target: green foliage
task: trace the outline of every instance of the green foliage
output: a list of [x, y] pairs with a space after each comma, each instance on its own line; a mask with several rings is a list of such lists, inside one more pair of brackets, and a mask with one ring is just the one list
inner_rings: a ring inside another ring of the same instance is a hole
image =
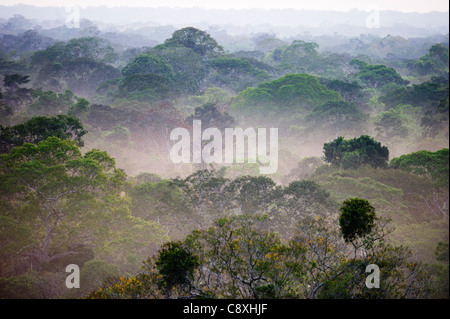
[[156, 74], [164, 77], [169, 80], [170, 80], [174, 77], [173, 68], [161, 57], [154, 55], [147, 54], [143, 54], [136, 57], [122, 69], [122, 76], [128, 76], [139, 73], [142, 74]]
[[330, 127], [335, 132], [341, 132], [345, 130], [357, 130], [367, 117], [354, 103], [343, 101], [329, 101], [321, 105], [316, 106], [312, 111], [305, 119], [305, 121], [310, 123], [317, 128]]
[[235, 119], [227, 113], [221, 113], [213, 103], [207, 103], [200, 107], [195, 108], [193, 115], [189, 116], [186, 120], [190, 125], [193, 120], [202, 120], [202, 126], [207, 128], [209, 127], [213, 127], [217, 128], [222, 131], [226, 128], [234, 127]]
[[9, 152], [13, 147], [22, 145], [25, 143], [31, 143], [36, 144], [46, 139], [51, 136], [54, 136], [64, 140], [74, 140], [79, 147], [84, 145], [82, 138], [87, 132], [79, 120], [74, 117], [63, 115], [58, 115], [54, 117], [46, 117], [42, 116], [34, 117], [26, 122], [24, 123], [13, 126], [6, 127], [0, 126], [0, 135], [1, 153]]
[[163, 100], [169, 96], [170, 89], [167, 85], [167, 79], [162, 76], [155, 74], [139, 74], [133, 74], [129, 76], [124, 77], [119, 84], [117, 93], [119, 98], [125, 98], [131, 100], [143, 101], [152, 102]]
[[221, 70], [221, 73], [226, 74], [233, 72], [244, 73], [252, 70], [252, 66], [249, 61], [244, 59], [233, 57], [218, 57], [220, 58], [215, 58], [210, 60], [210, 62], [209, 62], [211, 66]]
[[424, 150], [408, 154], [401, 155], [400, 157], [394, 158], [390, 161], [389, 167], [395, 169], [402, 169], [420, 175], [425, 176], [431, 180], [436, 186], [449, 186], [449, 149], [445, 148], [435, 152], [428, 151]]
[[[430, 81], [428, 81], [418, 84], [414, 84], [409, 87], [401, 87], [387, 92], [384, 96], [380, 97], [380, 101], [390, 108], [395, 108], [398, 104], [410, 105], [422, 108], [424, 111], [436, 109], [440, 101], [444, 101], [449, 97], [448, 86], [448, 79], [446, 80], [442, 78], [434, 78]], [[448, 109], [442, 108], [441, 112], [448, 112]]]
[[339, 137], [333, 141], [324, 144], [324, 161], [343, 168], [356, 168], [365, 164], [369, 165], [375, 168], [380, 167], [382, 168], [387, 167], [389, 156], [389, 151], [386, 146], [382, 146], [380, 142], [375, 141], [372, 137], [365, 135], [359, 136], [361, 137], [350, 139], [344, 139], [343, 137]]
[[420, 58], [413, 64], [413, 68], [421, 75], [432, 74], [441, 74], [448, 70], [449, 64], [449, 48], [441, 43], [435, 44], [430, 48], [428, 53]]
[[35, 279], [36, 273], [32, 273], [30, 274], [24, 274], [17, 276], [6, 278], [0, 278], [0, 294], [2, 298], [9, 299], [38, 299], [42, 297], [35, 288], [36, 278]]
[[376, 87], [390, 83], [394, 83], [404, 85], [408, 84], [409, 82], [403, 79], [397, 72], [394, 68], [388, 67], [384, 65], [360, 65], [359, 68], [359, 72], [357, 73], [357, 77], [366, 83], [370, 87]]
[[211, 59], [208, 64], [212, 69], [208, 77], [208, 81], [213, 85], [216, 85], [220, 87], [229, 88], [236, 92], [246, 89], [248, 87], [252, 87], [257, 85], [260, 83], [271, 79], [270, 74], [265, 70], [266, 66], [261, 63], [253, 63], [248, 59], [225, 56]]
[[52, 91], [44, 91], [38, 90], [33, 93], [34, 102], [28, 106], [28, 110], [27, 110], [30, 115], [56, 115], [61, 113], [65, 114], [69, 109], [76, 101], [76, 96], [69, 90], [67, 90], [63, 93], [56, 93]]
[[[85, 263], [80, 271], [81, 278], [80, 287], [83, 287], [83, 290], [88, 291], [93, 288], [95, 289], [99, 287], [103, 281], [108, 278], [120, 275], [120, 269], [115, 265], [110, 264], [103, 260], [97, 259], [93, 259]], [[87, 290], [86, 287], [90, 287]]]
[[30, 81], [29, 76], [25, 76], [18, 74], [5, 74], [3, 80], [5, 86], [12, 90], [12, 89], [16, 89], [21, 85], [28, 83]]
[[36, 81], [39, 83], [40, 87], [58, 92], [69, 89], [73, 91], [75, 94], [83, 96], [88, 96], [94, 93], [97, 86], [101, 83], [108, 80], [118, 78], [120, 74], [119, 70], [108, 64], [84, 57], [80, 57], [72, 60], [65, 60], [61, 62], [53, 62], [43, 65], [38, 73]]
[[104, 135], [106, 139], [112, 141], [117, 142], [121, 145], [125, 147], [128, 142], [130, 138], [130, 133], [129, 129], [119, 124], [118, 124], [113, 127], [111, 131], [105, 131]]
[[349, 63], [349, 65], [357, 69], [357, 70], [361, 70], [369, 64], [365, 61], [364, 61], [357, 59], [352, 59]]
[[436, 262], [433, 266], [435, 277], [434, 283], [435, 285], [435, 297], [438, 298], [449, 299], [449, 243], [439, 242], [435, 250]]
[[181, 29], [174, 32], [171, 38], [166, 40], [164, 44], [169, 46], [172, 45], [181, 45], [191, 49], [198, 54], [202, 56], [215, 56], [223, 54], [223, 47], [218, 44], [209, 34], [193, 27], [188, 27]]
[[248, 88], [240, 92], [235, 98], [231, 106], [233, 110], [247, 115], [265, 111], [273, 111], [282, 110], [288, 108], [292, 110], [309, 110], [315, 105], [324, 103], [328, 101], [341, 101], [342, 97], [336, 92], [329, 90], [319, 82], [316, 77], [306, 74], [289, 74], [270, 82], [265, 82], [260, 84], [255, 88]]
[[236, 201], [235, 207], [239, 207], [239, 211], [245, 214], [254, 215], [252, 214], [267, 212], [268, 208], [278, 195], [277, 187], [275, 183], [271, 178], [264, 176], [241, 176], [234, 179], [228, 184], [226, 189], [230, 194], [230, 201]]
[[[71, 249], [70, 243], [72, 238], [88, 234], [92, 241], [99, 225], [94, 221], [108, 211], [101, 208], [103, 196], [108, 196], [108, 188], [114, 192], [120, 184], [114, 161], [106, 153], [95, 150], [89, 151], [83, 157], [74, 142], [53, 137], [49, 137], [36, 145], [27, 143], [12, 149], [10, 153], [0, 155], [0, 174], [2, 181], [2, 202], [7, 200], [11, 201], [2, 214], [7, 218], [16, 217], [19, 222], [33, 230], [30, 240], [21, 250], [21, 255], [34, 259], [38, 266], [69, 255], [75, 255], [79, 253]], [[97, 207], [97, 214], [94, 214], [94, 207]]]
[[372, 231], [376, 217], [375, 213], [375, 209], [367, 200], [358, 198], [352, 198], [344, 201], [340, 209], [339, 223], [343, 237], [346, 242], [352, 242], [367, 235]]
[[336, 79], [331, 80], [326, 78], [321, 78], [320, 80], [321, 84], [325, 85], [329, 89], [338, 92], [342, 96], [345, 101], [349, 102], [360, 103], [364, 96], [362, 91], [363, 87], [355, 81], [351, 82], [348, 82]]
[[73, 116], [75, 116], [79, 118], [84, 117], [86, 117], [87, 113], [89, 113], [90, 109], [89, 105], [89, 101], [84, 98], [78, 98], [76, 103], [68, 108], [68, 115]]
[[[67, 42], [56, 42], [33, 31], [4, 35], [0, 45], [0, 73], [4, 75], [0, 111], [0, 145], [0, 298], [75, 298], [87, 295], [94, 298], [448, 298], [448, 108], [448, 43], [440, 36], [411, 39], [392, 36], [361, 35], [355, 38], [304, 35], [305, 41], [292, 38], [289, 44], [270, 33], [236, 37], [214, 27], [210, 29], [231, 53], [206, 32], [195, 28], [149, 27], [146, 40], [137, 34], [124, 38], [113, 32], [103, 33], [89, 20], [81, 20], [81, 28], [55, 28], [40, 31]], [[173, 165], [167, 157], [170, 131], [176, 127], [189, 127], [193, 119], [200, 119], [205, 127], [277, 127], [280, 133], [280, 169], [274, 176], [260, 176], [257, 163], [217, 166]], [[66, 289], [64, 267], [71, 262], [81, 267], [81, 289]], [[367, 289], [365, 266], [378, 264], [381, 277], [379, 289]], [[324, 158], [306, 156], [319, 155], [323, 144]], [[81, 150], [84, 143], [96, 149]], [[397, 155], [388, 165], [389, 153]], [[30, 22], [16, 17], [16, 23]], [[9, 20], [5, 30], [15, 26]]]
[[133, 205], [132, 210], [133, 215], [148, 221], [157, 220], [160, 224], [166, 228], [167, 232], [171, 239], [180, 239], [185, 235], [194, 227], [190, 225], [190, 217], [191, 209], [188, 201], [183, 196], [181, 189], [176, 186], [171, 180], [158, 180], [156, 181], [144, 182], [133, 187], [129, 193]]
[[163, 284], [167, 290], [176, 285], [187, 285], [192, 278], [195, 268], [199, 266], [199, 262], [198, 257], [194, 255], [184, 248], [181, 243], [168, 243], [161, 248], [158, 252], [158, 257], [155, 263], [159, 272], [162, 276]]
[[79, 58], [85, 58], [94, 60], [99, 62], [112, 63], [117, 59], [117, 55], [108, 41], [97, 37], [83, 37], [72, 39], [66, 43], [62, 42], [59, 42], [51, 46], [44, 50], [34, 52], [31, 58], [31, 64], [36, 66], [40, 65], [44, 65], [47, 63], [62, 62]]
[[[374, 243], [367, 251], [367, 256], [348, 258], [345, 252], [345, 244], [331, 221], [324, 218], [310, 218], [299, 223], [299, 234], [287, 242], [280, 239], [276, 233], [267, 232], [267, 227], [270, 220], [263, 216], [255, 216], [251, 217], [243, 215], [223, 218], [216, 220], [213, 226], [207, 229], [194, 231], [182, 242], [171, 242], [163, 246], [155, 257], [150, 257], [145, 261], [142, 274], [131, 278], [119, 278], [104, 283], [101, 288], [91, 294], [89, 298], [168, 298], [172, 299], [199, 298], [241, 298], [246, 299], [277, 298], [409, 298], [429, 296], [429, 276], [421, 263], [408, 261], [412, 253], [406, 248]], [[381, 269], [381, 289], [368, 289], [365, 285], [365, 266], [372, 263], [379, 265]]]
[[377, 132], [377, 137], [382, 138], [406, 138], [412, 134], [415, 122], [413, 118], [409, 115], [404, 113], [403, 108], [400, 106], [392, 110], [381, 112], [376, 115], [375, 122], [375, 129]]
[[132, 184], [140, 185], [144, 183], [156, 183], [161, 181], [162, 179], [162, 177], [155, 173], [141, 172], [135, 177], [130, 177], [132, 180]]
[[[339, 271], [340, 275], [325, 281], [324, 285], [318, 294], [318, 298], [323, 299], [383, 299], [406, 298], [426, 298], [431, 296], [431, 288], [430, 273], [427, 271], [426, 266], [420, 263], [410, 261], [411, 256], [411, 252], [405, 247], [400, 246], [396, 247], [388, 245], [379, 246], [376, 253], [369, 254], [365, 259], [353, 259], [341, 264]], [[378, 265], [380, 272], [380, 284], [379, 288], [368, 289], [366, 286], [366, 279], [369, 274], [365, 271], [367, 266], [371, 264]], [[409, 280], [412, 276], [414, 276], [414, 280]]]
[[178, 44], [174, 41], [169, 44], [164, 44], [156, 46], [149, 51], [149, 54], [155, 55], [162, 58], [173, 68], [174, 76], [173, 81], [171, 84], [172, 89], [176, 92], [192, 94], [200, 94], [203, 82], [208, 72], [204, 58], [202, 55], [196, 52], [191, 48]]
[[288, 46], [280, 46], [266, 56], [265, 60], [272, 64], [278, 70], [280, 74], [297, 73], [307, 73], [313, 75], [317, 75], [326, 76], [332, 78], [344, 76], [344, 66], [346, 63], [346, 58], [342, 59], [340, 56], [331, 54], [320, 54], [318, 51], [319, 45], [315, 42], [307, 42], [300, 40], [295, 40]]
[[317, 157], [306, 157], [301, 160], [298, 164], [296, 168], [292, 169], [289, 173], [284, 179], [287, 183], [295, 180], [300, 180], [309, 179], [313, 174], [317, 168], [325, 164], [321, 158]]

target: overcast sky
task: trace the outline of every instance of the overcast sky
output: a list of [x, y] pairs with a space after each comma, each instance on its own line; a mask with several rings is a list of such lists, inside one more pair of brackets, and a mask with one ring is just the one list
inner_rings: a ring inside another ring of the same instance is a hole
[[264, 0], [164, 0], [111, 0], [107, 1], [103, 0], [0, 0], [0, 5], [13, 5], [21, 3], [38, 6], [62, 6], [79, 5], [80, 7], [93, 6], [108, 6], [161, 7], [167, 6], [172, 7], [197, 7], [221, 9], [235, 9], [258, 8], [266, 9], [277, 8], [286, 8], [316, 10], [325, 10], [348, 11], [354, 9], [365, 10], [373, 10], [375, 6], [378, 10], [393, 10], [405, 12], [449, 11], [449, 4], [447, 0], [370, 0], [366, 1], [356, 0]]

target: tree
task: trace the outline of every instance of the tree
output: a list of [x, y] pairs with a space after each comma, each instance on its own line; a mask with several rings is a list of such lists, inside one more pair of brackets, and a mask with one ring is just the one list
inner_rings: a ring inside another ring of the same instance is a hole
[[356, 129], [367, 117], [354, 103], [343, 101], [329, 101], [321, 105], [316, 106], [306, 118], [306, 122], [313, 122], [316, 128], [328, 127], [336, 135], [344, 130], [349, 129], [349, 130]]
[[163, 100], [169, 96], [170, 89], [167, 84], [167, 80], [165, 77], [155, 74], [141, 74], [139, 73], [124, 77], [119, 84], [118, 89], [117, 98], [124, 98], [132, 100], [152, 102]]
[[[338, 228], [337, 222], [332, 218], [312, 217], [303, 219], [298, 225], [299, 231], [297, 235], [286, 242], [280, 239], [277, 233], [267, 231], [270, 226], [270, 219], [265, 216], [251, 216], [241, 215], [217, 219], [211, 227], [193, 231], [183, 242], [172, 242], [162, 247], [157, 256], [150, 257], [145, 261], [140, 275], [128, 278], [118, 278], [104, 283], [101, 288], [90, 294], [89, 298], [171, 298], [175, 299], [198, 298], [242, 298], [246, 299], [275, 298], [421, 298], [429, 296], [430, 277], [423, 264], [410, 261], [411, 253], [407, 247], [396, 247], [386, 244], [383, 240], [385, 235], [383, 227], [372, 227], [370, 234], [365, 234], [367, 255], [349, 257], [346, 245]], [[371, 263], [380, 266], [380, 289], [370, 289], [365, 286], [367, 275], [365, 267]]]
[[114, 62], [118, 56], [115, 52], [109, 41], [98, 37], [84, 37], [72, 39], [68, 41], [65, 47], [65, 51], [70, 58], [86, 58], [101, 62], [110, 63]]
[[[365, 257], [349, 259], [342, 262], [338, 268], [338, 275], [325, 280], [323, 285], [317, 295], [317, 298], [326, 299], [420, 299], [433, 297], [431, 276], [427, 265], [416, 261], [411, 261], [411, 250], [406, 247], [400, 246], [394, 246], [387, 244], [380, 244], [372, 251], [366, 253]], [[370, 289], [365, 285], [369, 275], [366, 271], [370, 265], [377, 265], [379, 272], [379, 287]]]
[[358, 104], [364, 98], [364, 94], [362, 92], [362, 86], [355, 81], [351, 82], [341, 81], [343, 80], [334, 79], [321, 78], [320, 83], [324, 85], [331, 90], [338, 92], [342, 96], [344, 100], [348, 102], [352, 102]]
[[6, 127], [0, 126], [0, 153], [4, 153], [9, 152], [14, 146], [21, 146], [25, 143], [30, 143], [37, 144], [51, 136], [54, 136], [64, 140], [74, 140], [79, 147], [84, 145], [82, 138], [87, 133], [79, 119], [71, 116], [63, 115], [58, 115], [54, 117], [36, 116], [24, 123]]
[[105, 63], [96, 61], [94, 59], [85, 57], [80, 57], [69, 60], [65, 60], [61, 62], [53, 62], [45, 64], [41, 67], [36, 80], [42, 88], [59, 92], [69, 89], [75, 93], [75, 94], [87, 97], [94, 93], [98, 85], [103, 82], [112, 79], [119, 78], [120, 74], [119, 70]]
[[237, 214], [246, 214], [251, 215], [267, 213], [269, 212], [269, 208], [279, 194], [279, 189], [273, 180], [265, 176], [241, 176], [234, 179], [227, 185], [226, 189], [227, 195], [230, 199], [229, 200]]
[[[448, 84], [448, 77], [434, 77], [429, 81], [418, 84], [414, 84], [409, 87], [400, 87], [396, 89], [388, 91], [384, 96], [380, 97], [380, 101], [385, 104], [386, 104], [387, 108], [395, 108], [398, 104], [411, 105], [417, 107], [421, 107], [423, 111], [432, 110], [436, 109], [441, 101], [445, 101], [449, 97]], [[444, 108], [441, 113], [449, 110]]]
[[282, 238], [290, 238], [295, 235], [298, 225], [304, 220], [312, 218], [315, 216], [322, 218], [333, 213], [335, 204], [330, 198], [330, 194], [314, 181], [308, 180], [295, 180], [285, 187], [281, 189], [272, 196], [273, 199], [269, 205], [269, 215], [272, 219], [272, 230], [278, 232]]
[[58, 42], [44, 50], [34, 52], [31, 57], [31, 65], [35, 66], [46, 65], [47, 63], [62, 62], [82, 58], [104, 63], [113, 63], [118, 57], [108, 40], [97, 37], [82, 37], [72, 39], [66, 43], [64, 42]]
[[5, 74], [4, 77], [3, 82], [4, 80], [4, 85], [12, 91], [15, 90], [21, 85], [28, 83], [30, 80], [28, 75], [24, 76], [16, 73], [17, 74]]
[[226, 89], [228, 88], [236, 92], [238, 92], [248, 87], [254, 86], [264, 81], [272, 79], [267, 71], [258, 67], [259, 66], [263, 68], [266, 66], [261, 63], [251, 63], [249, 59], [225, 56], [212, 59], [209, 61], [210, 69], [210, 73], [207, 79], [209, 83]]
[[356, 168], [362, 165], [369, 165], [375, 168], [383, 168], [387, 167], [389, 156], [389, 151], [386, 146], [382, 146], [380, 142], [375, 141], [372, 137], [365, 135], [360, 136], [359, 138], [347, 139], [341, 136], [331, 142], [324, 144], [324, 160], [333, 165], [348, 169], [349, 168]]
[[173, 67], [167, 63], [165, 59], [159, 56], [152, 54], [143, 54], [136, 57], [122, 69], [122, 76], [128, 76], [139, 73], [144, 74], [156, 74], [164, 77], [170, 81], [174, 76]]
[[49, 115], [66, 114], [69, 108], [77, 101], [77, 97], [69, 90], [67, 90], [63, 93], [56, 93], [52, 91], [43, 91], [39, 89], [33, 92], [33, 103], [28, 106], [27, 111], [30, 115]]
[[357, 77], [364, 81], [369, 87], [377, 87], [381, 85], [384, 85], [388, 83], [394, 83], [402, 85], [408, 84], [409, 82], [403, 79], [397, 72], [394, 68], [388, 67], [384, 65], [360, 65], [359, 68], [359, 72], [357, 73]]
[[327, 281], [340, 276], [342, 272], [340, 266], [347, 258], [345, 247], [345, 243], [334, 220], [329, 217], [316, 217], [310, 216], [299, 221], [297, 228], [297, 232], [292, 240], [296, 247], [303, 249], [305, 255], [301, 261], [304, 265], [302, 279], [299, 283], [298, 288], [298, 295], [302, 298], [311, 299], [315, 299], [325, 285]]
[[29, 241], [18, 250], [18, 255], [29, 258], [37, 266], [57, 260], [66, 256], [75, 255], [80, 253], [70, 248], [73, 243], [90, 244], [100, 235], [97, 231], [101, 228], [102, 221], [115, 219], [104, 203], [105, 196], [119, 195], [119, 190], [124, 178], [123, 173], [115, 168], [114, 159], [110, 158], [107, 153], [96, 150], [92, 150], [82, 155], [75, 143], [68, 140], [62, 140], [56, 137], [49, 137], [36, 145], [27, 143], [12, 149], [10, 153], [0, 155], [1, 202], [5, 208], [2, 212], [2, 218], [15, 225], [20, 225], [30, 232]]
[[262, 54], [262, 55], [270, 52], [274, 50], [279, 47], [281, 47], [286, 44], [285, 43], [284, 41], [278, 38], [277, 38], [275, 34], [264, 33], [260, 33], [253, 37], [252, 39], [255, 44], [255, 51], [253, 52], [258, 52]]
[[159, 272], [162, 276], [161, 287], [162, 285], [167, 292], [174, 286], [184, 286], [189, 285], [193, 278], [194, 271], [199, 265], [199, 258], [184, 248], [180, 242], [176, 242], [174, 243], [168, 243], [161, 248], [158, 252], [158, 257], [155, 263]]
[[436, 297], [439, 298], [449, 299], [449, 243], [439, 242], [435, 250], [436, 261], [433, 266], [436, 278], [435, 282], [436, 290]]
[[227, 195], [227, 190], [226, 186], [229, 182], [226, 178], [218, 176], [215, 171], [206, 169], [197, 171], [183, 179], [177, 178], [173, 179], [174, 184], [181, 189], [183, 197], [192, 209], [193, 212], [192, 217], [195, 224], [202, 228], [206, 225], [209, 225], [230, 207], [230, 199]]
[[314, 73], [314, 72], [320, 61], [320, 57], [317, 51], [319, 45], [314, 42], [307, 42], [300, 40], [294, 40], [291, 45], [283, 47], [276, 49], [272, 57], [279, 61], [278, 67], [288, 73]]
[[164, 227], [166, 233], [173, 240], [180, 240], [193, 229], [191, 212], [189, 204], [183, 196], [181, 189], [177, 187], [175, 183], [170, 180], [159, 180], [161, 181], [146, 182], [135, 186], [129, 191], [133, 206], [132, 211], [133, 215], [148, 221], [154, 221]]
[[256, 87], [250, 87], [238, 93], [231, 104], [231, 111], [237, 114], [252, 118], [263, 118], [265, 123], [267, 123], [268, 113], [273, 114], [275, 119], [285, 112], [285, 117], [292, 122], [292, 109], [300, 112], [311, 111], [313, 107], [319, 104], [323, 104], [328, 101], [342, 101], [342, 97], [336, 92], [328, 89], [319, 82], [318, 78], [307, 74], [289, 74], [275, 80], [261, 83]]
[[84, 120], [86, 119], [90, 109], [89, 105], [89, 101], [84, 98], [78, 98], [76, 103], [68, 108], [68, 115], [71, 116], [75, 116]]
[[187, 123], [192, 124], [193, 120], [202, 120], [202, 126], [207, 128], [209, 127], [213, 127], [217, 128], [222, 131], [226, 128], [230, 128], [234, 126], [234, 118], [227, 113], [221, 113], [217, 108], [214, 103], [207, 103], [199, 107], [195, 107], [194, 114], [190, 116], [186, 119]]
[[358, 198], [351, 198], [344, 201], [340, 209], [339, 225], [340, 225], [341, 232], [345, 241], [351, 243], [368, 235], [373, 229], [376, 216], [375, 213], [375, 209], [367, 200]]
[[207, 65], [202, 55], [196, 52], [191, 48], [175, 43], [169, 43], [156, 46], [150, 50], [149, 54], [153, 54], [162, 58], [173, 68], [174, 76], [173, 82], [170, 83], [173, 90], [180, 93], [199, 94], [203, 88], [203, 82], [208, 72]]
[[431, 46], [428, 53], [416, 61], [413, 65], [413, 69], [421, 75], [432, 74], [443, 74], [446, 70], [448, 73], [449, 61], [449, 48], [442, 43], [438, 43]]
[[415, 123], [414, 119], [410, 115], [403, 113], [403, 107], [399, 105], [397, 108], [382, 112], [377, 114], [375, 120], [375, 130], [378, 132], [376, 137], [388, 139], [395, 138], [400, 138], [404, 139], [408, 137], [413, 131], [413, 126]]
[[102, 284], [104, 282], [113, 277], [119, 276], [121, 272], [119, 267], [104, 260], [95, 258], [88, 261], [83, 265], [79, 265], [80, 267], [80, 285], [79, 289], [68, 289], [63, 296], [63, 298], [82, 298], [93, 290], [98, 289]]
[[191, 49], [202, 56], [217, 56], [223, 54], [223, 47], [218, 44], [207, 32], [197, 29], [193, 27], [187, 27], [182, 29], [181, 29], [174, 32], [171, 38], [166, 40], [164, 44], [167, 45], [181, 45]]
[[418, 175], [426, 176], [430, 180], [437, 186], [449, 186], [449, 149], [445, 148], [434, 152], [423, 150], [416, 152], [402, 155], [391, 160], [389, 164], [389, 168], [405, 170], [412, 172]]
[[364, 68], [364, 67], [368, 65], [369, 64], [365, 61], [364, 61], [357, 59], [352, 59], [349, 63], [349, 65], [353, 67], [358, 70], [360, 70]]

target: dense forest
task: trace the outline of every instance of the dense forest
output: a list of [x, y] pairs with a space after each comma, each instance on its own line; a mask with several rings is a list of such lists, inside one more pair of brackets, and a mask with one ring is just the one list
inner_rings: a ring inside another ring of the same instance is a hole
[[[0, 25], [0, 298], [250, 298], [325, 298], [449, 298], [448, 270], [449, 190], [449, 34], [415, 38], [362, 34], [357, 37], [281, 37], [268, 33], [233, 35], [217, 29], [204, 30], [194, 27], [157, 26], [146, 29], [152, 40], [122, 36], [120, 32], [102, 32], [94, 22], [84, 19], [78, 29], [63, 25], [41, 30], [25, 17], [17, 14]], [[182, 128], [193, 131], [193, 120], [201, 120], [202, 128], [278, 128], [278, 164], [276, 174], [264, 175], [258, 170], [265, 162], [251, 162], [247, 155], [230, 163], [174, 163], [170, 157], [173, 129]], [[66, 288], [66, 266], [72, 264], [80, 266], [80, 289]], [[375, 264], [380, 268], [379, 288], [368, 289], [366, 266]]]

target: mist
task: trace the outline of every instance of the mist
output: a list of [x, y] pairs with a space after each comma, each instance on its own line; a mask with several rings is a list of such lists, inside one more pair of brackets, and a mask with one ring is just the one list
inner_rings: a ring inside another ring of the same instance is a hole
[[[365, 10], [219, 9], [167, 7], [41, 6], [21, 5], [0, 5], [0, 247], [0, 299], [29, 298], [225, 299], [406, 298], [448, 298], [448, 271], [449, 11], [405, 12], [373, 8]], [[382, 290], [366, 290], [364, 267], [368, 263], [392, 267], [386, 270], [386, 283], [403, 282]], [[82, 275], [77, 290], [65, 284], [67, 266]], [[361, 213], [365, 223], [349, 230], [341, 220], [353, 217]], [[400, 274], [408, 274], [408, 289]], [[395, 256], [397, 263], [386, 263]]]

